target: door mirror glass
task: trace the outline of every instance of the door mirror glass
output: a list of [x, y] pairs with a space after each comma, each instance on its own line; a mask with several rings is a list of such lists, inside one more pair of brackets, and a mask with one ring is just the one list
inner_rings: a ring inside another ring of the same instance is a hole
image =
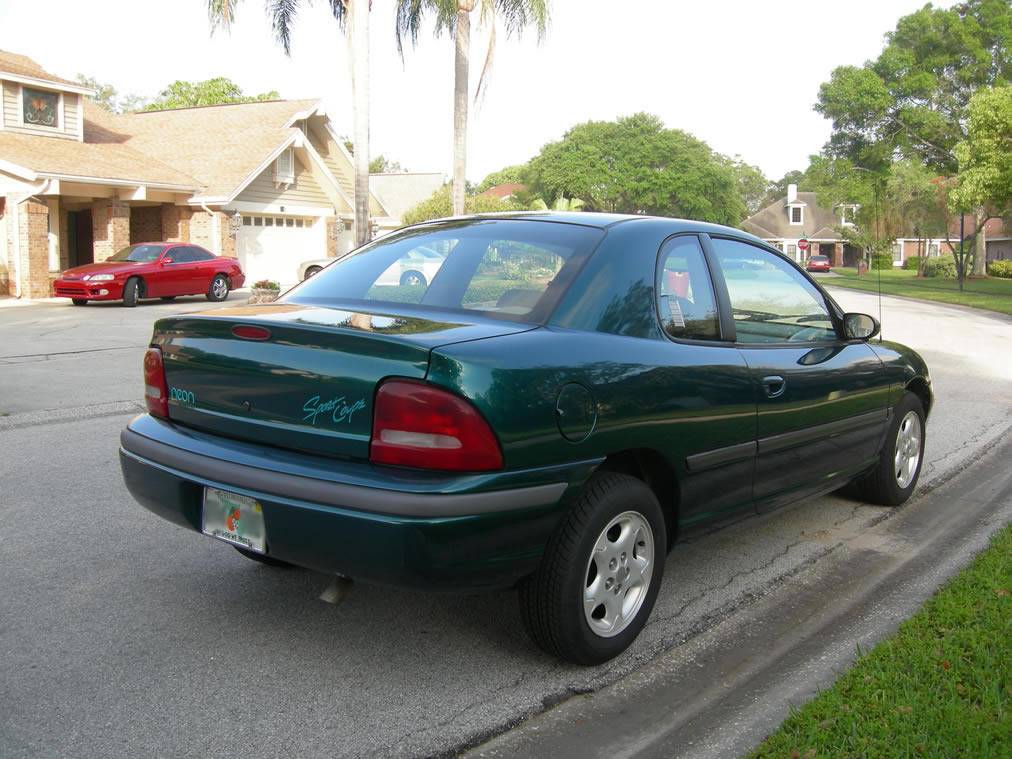
[[844, 327], [847, 339], [868, 340], [877, 335], [880, 330], [880, 325], [876, 319], [870, 315], [859, 313], [848, 313], [844, 315]]
[[175, 260], [171, 257], [166, 256], [162, 259], [161, 263], [164, 264], [172, 264]]

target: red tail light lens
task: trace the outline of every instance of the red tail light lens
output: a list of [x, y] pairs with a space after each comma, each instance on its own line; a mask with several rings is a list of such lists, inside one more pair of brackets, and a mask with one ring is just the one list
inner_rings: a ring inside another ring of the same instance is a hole
[[466, 401], [448, 392], [419, 381], [407, 380], [390, 380], [381, 385], [376, 396], [370, 454], [371, 462], [428, 469], [472, 472], [502, 469], [502, 455], [497, 438], [488, 424], [476, 409]]
[[160, 348], [150, 348], [145, 353], [144, 364], [145, 399], [148, 411], [153, 416], [168, 420], [168, 399], [169, 395], [164, 368], [162, 353]]

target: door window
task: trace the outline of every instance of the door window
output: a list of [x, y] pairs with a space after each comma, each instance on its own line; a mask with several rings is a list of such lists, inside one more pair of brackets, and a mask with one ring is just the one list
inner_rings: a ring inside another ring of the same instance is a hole
[[717, 260], [726, 282], [739, 343], [822, 342], [836, 339], [835, 328], [822, 294], [795, 268], [772, 253], [743, 242], [716, 238], [713, 242]]
[[678, 339], [719, 340], [720, 336], [718, 314], [712, 287], [701, 248], [695, 235], [672, 238], [662, 249], [657, 291], [659, 300], [658, 305], [663, 329], [669, 336]]
[[172, 263], [176, 264], [189, 262], [191, 260], [188, 256], [186, 246], [179, 246], [171, 249], [166, 252], [165, 256], [172, 259]]

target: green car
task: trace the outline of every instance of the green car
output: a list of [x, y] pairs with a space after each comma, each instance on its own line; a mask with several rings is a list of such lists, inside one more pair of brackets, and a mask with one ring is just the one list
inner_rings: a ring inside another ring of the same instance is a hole
[[[872, 316], [845, 313], [804, 271], [773, 248], [736, 229], [681, 220], [601, 214], [534, 213], [446, 220], [411, 226], [365, 246], [266, 305], [233, 307], [159, 319], [144, 364], [148, 412], [122, 432], [120, 458], [127, 487], [144, 507], [177, 524], [227, 542], [251, 559], [274, 565], [297, 565], [372, 583], [469, 592], [518, 587], [526, 627], [539, 646], [569, 662], [603, 662], [628, 648], [646, 622], [659, 591], [668, 551], [690, 526], [767, 511], [849, 485], [869, 502], [896, 506], [910, 497], [918, 479], [932, 394], [926, 365], [916, 353], [898, 344], [868, 341], [880, 330]], [[419, 248], [433, 254], [437, 264], [424, 283], [404, 280], [399, 271]]]

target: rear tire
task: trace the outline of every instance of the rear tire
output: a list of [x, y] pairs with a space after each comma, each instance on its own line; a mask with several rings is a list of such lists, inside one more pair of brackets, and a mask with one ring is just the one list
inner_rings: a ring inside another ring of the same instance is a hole
[[654, 493], [640, 480], [624, 474], [605, 472], [590, 478], [578, 500], [551, 537], [538, 570], [520, 586], [521, 610], [526, 629], [537, 645], [550, 654], [570, 662], [587, 665], [600, 664], [622, 653], [636, 638], [649, 617], [662, 581], [666, 551], [666, 532], [663, 514]]
[[72, 298], [72, 302], [74, 306], [84, 306], [88, 304], [88, 299], [80, 298]]
[[242, 555], [249, 559], [265, 565], [281, 568], [293, 568], [295, 565], [289, 563], [272, 557], [268, 555], [257, 553], [239, 546], [233, 545], [232, 547]]
[[218, 302], [224, 301], [228, 296], [229, 292], [228, 280], [223, 274], [218, 274], [213, 279], [206, 294], [207, 301]]
[[914, 393], [907, 391], [895, 408], [877, 465], [872, 471], [853, 482], [850, 492], [869, 503], [886, 506], [899, 506], [911, 496], [917, 484], [923, 461], [923, 454], [926, 437], [924, 411], [921, 401]]
[[134, 277], [127, 280], [124, 286], [123, 295], [123, 306], [131, 308], [136, 306], [140, 295], [141, 284], [138, 278]]
[[304, 281], [314, 276], [322, 271], [322, 267], [316, 266], [310, 266], [305, 272]]

